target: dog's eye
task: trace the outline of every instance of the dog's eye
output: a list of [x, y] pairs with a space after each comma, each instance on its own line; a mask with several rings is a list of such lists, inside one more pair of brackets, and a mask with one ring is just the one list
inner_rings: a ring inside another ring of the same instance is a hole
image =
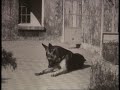
[[54, 50], [51, 52], [54, 54], [57, 52]]

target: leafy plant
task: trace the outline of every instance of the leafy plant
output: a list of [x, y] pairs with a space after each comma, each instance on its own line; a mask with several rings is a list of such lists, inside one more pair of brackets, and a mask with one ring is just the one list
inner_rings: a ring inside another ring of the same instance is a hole
[[119, 89], [118, 74], [118, 67], [115, 65], [111, 64], [111, 63], [106, 61], [102, 58], [99, 56], [93, 58], [94, 60], [91, 66], [91, 71], [90, 82], [90, 86], [89, 90], [117, 90]]
[[119, 54], [119, 46], [118, 48], [119, 43], [115, 42], [107, 42], [109, 43], [104, 43], [103, 46], [103, 56], [105, 59], [106, 60], [114, 64], [119, 64], [119, 60], [118, 62], [119, 58], [118, 60]]
[[4, 49], [2, 49], [2, 67], [4, 67], [6, 69], [7, 66], [11, 66], [13, 69], [14, 71], [17, 67], [16, 58], [13, 57], [13, 53], [12, 52], [8, 52]]

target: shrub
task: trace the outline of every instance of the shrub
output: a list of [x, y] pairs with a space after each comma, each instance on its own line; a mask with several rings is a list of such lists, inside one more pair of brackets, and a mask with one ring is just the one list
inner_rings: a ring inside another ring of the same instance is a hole
[[106, 61], [101, 57], [99, 56], [97, 56], [93, 58], [93, 61], [91, 67], [91, 71], [90, 82], [90, 86], [89, 90], [117, 90], [119, 89], [118, 74], [118, 70], [117, 66], [110, 63]]
[[4, 49], [2, 49], [2, 65], [5, 69], [7, 66], [13, 66], [11, 67], [15, 70], [17, 67], [16, 58], [14, 58], [12, 52], [8, 52]]
[[103, 46], [103, 56], [105, 59], [105, 60], [109, 61], [114, 64], [119, 64], [119, 60], [118, 62], [119, 58], [118, 60], [119, 54], [118, 56], [119, 51], [118, 47], [119, 49], [118, 44], [120, 43], [115, 42], [111, 42], [111, 41], [107, 43], [104, 43]]

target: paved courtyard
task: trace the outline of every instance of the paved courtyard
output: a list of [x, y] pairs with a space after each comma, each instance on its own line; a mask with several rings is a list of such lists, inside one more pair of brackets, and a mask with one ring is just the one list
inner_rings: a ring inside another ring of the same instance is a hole
[[2, 79], [4, 79], [4, 82], [2, 82], [2, 90], [84, 90], [88, 87], [90, 80], [90, 60], [92, 59], [93, 55], [92, 53], [85, 50], [81, 48], [80, 49], [70, 48], [71, 46], [68, 44], [50, 41], [54, 45], [59, 45], [68, 49], [74, 52], [81, 53], [86, 59], [87, 60], [85, 64], [86, 64], [85, 68], [75, 71], [62, 75], [55, 77], [51, 77], [50, 74], [48, 74], [40, 76], [35, 76], [34, 73], [39, 72], [47, 67], [47, 62], [45, 54], [45, 51], [41, 44], [44, 43], [44, 44], [48, 44], [48, 41], [3, 41], [2, 44], [2, 48], [3, 46], [6, 50], [14, 52], [13, 53], [14, 57], [16, 57], [18, 66], [16, 70], [14, 71], [13, 72], [10, 68], [6, 69], [2, 69]]

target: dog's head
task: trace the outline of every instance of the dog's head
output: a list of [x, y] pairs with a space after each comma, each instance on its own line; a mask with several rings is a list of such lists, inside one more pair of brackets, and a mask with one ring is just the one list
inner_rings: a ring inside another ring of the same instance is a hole
[[49, 43], [49, 45], [47, 46], [42, 43], [43, 47], [44, 47], [46, 52], [46, 56], [48, 60], [49, 64], [48, 67], [51, 68], [49, 67], [53, 67], [57, 64], [57, 60], [56, 49], [53, 45]]

